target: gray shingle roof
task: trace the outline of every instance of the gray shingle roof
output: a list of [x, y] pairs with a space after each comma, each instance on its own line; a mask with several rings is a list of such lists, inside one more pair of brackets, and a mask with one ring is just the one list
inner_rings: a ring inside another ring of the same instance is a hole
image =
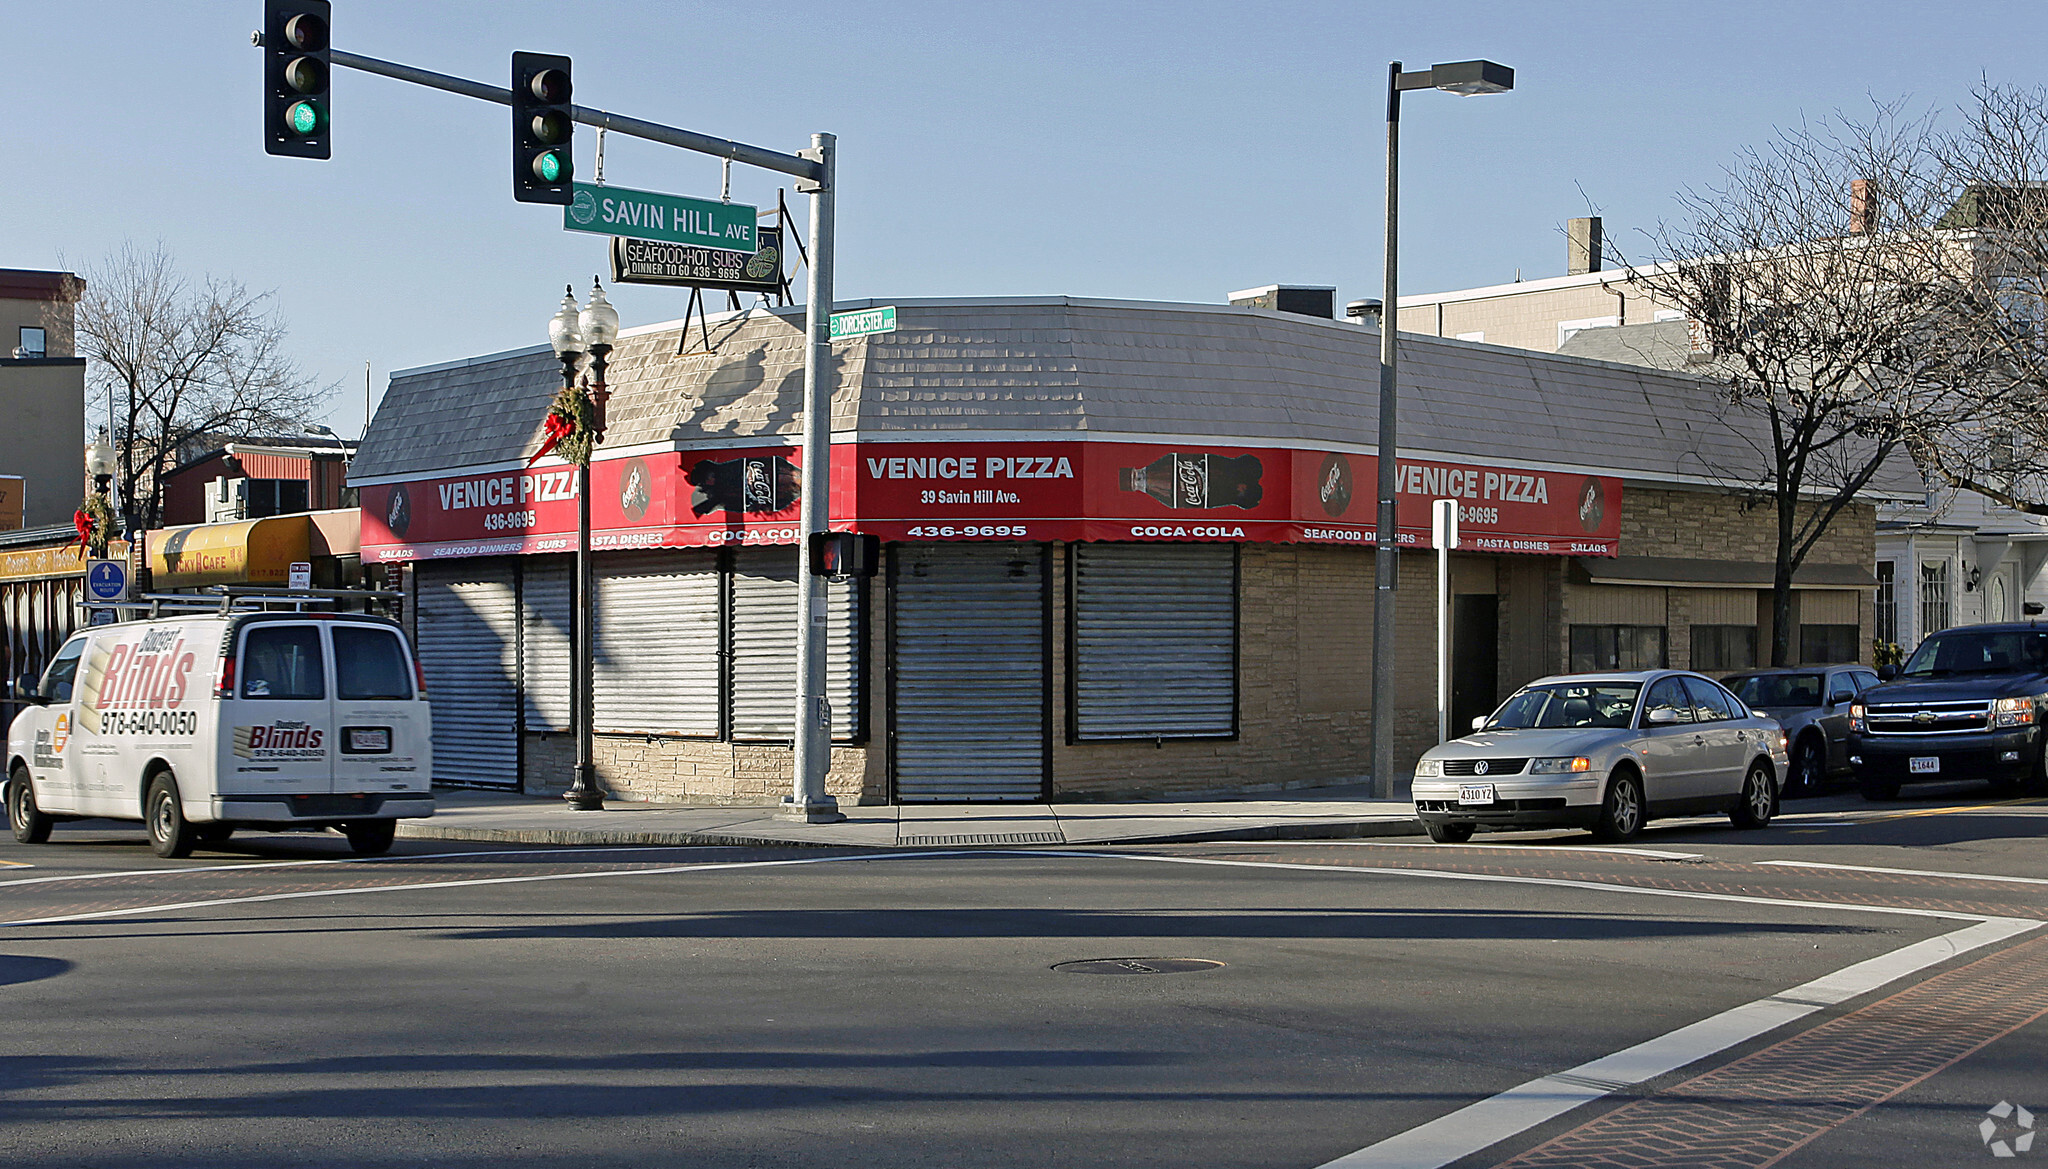
[[[1376, 434], [1378, 334], [1359, 325], [1250, 308], [1050, 297], [862, 302], [841, 306], [898, 305], [898, 331], [834, 344], [833, 431], [876, 440], [939, 432], [1205, 438], [1249, 445], [1371, 447]], [[1715, 388], [1681, 373], [1403, 333], [1400, 360], [1402, 449], [1469, 459], [1588, 468], [1639, 479], [1750, 482], [1762, 468], [1750, 418], [1727, 412]], [[702, 339], [672, 323], [628, 332], [611, 355], [608, 446], [779, 436], [794, 441], [801, 430], [802, 309], [796, 308], [711, 318], [714, 353], [677, 353]], [[444, 472], [523, 459], [537, 447], [540, 419], [559, 381], [557, 362], [545, 349], [532, 349], [397, 373], [351, 470], [357, 481]]]

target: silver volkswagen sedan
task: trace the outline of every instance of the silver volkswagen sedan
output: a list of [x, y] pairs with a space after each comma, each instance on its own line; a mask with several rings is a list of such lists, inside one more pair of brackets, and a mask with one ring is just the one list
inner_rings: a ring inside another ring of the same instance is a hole
[[1763, 827], [1776, 810], [1779, 780], [1787, 766], [1785, 737], [1777, 722], [1743, 705], [1730, 691], [1707, 677], [1687, 671], [1654, 670], [1566, 675], [1539, 679], [1517, 691], [1491, 715], [1474, 721], [1473, 733], [1430, 749], [1419, 760], [1412, 789], [1416, 813], [1435, 842], [1464, 843], [1478, 827], [1585, 826], [1605, 841], [1631, 840], [1651, 817], [1726, 812], [1738, 827]]

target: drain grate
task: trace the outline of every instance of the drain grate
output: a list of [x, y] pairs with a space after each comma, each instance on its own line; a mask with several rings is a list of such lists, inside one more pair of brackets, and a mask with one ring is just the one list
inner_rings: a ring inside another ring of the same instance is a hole
[[1024, 832], [1001, 834], [975, 834], [901, 837], [897, 843], [901, 846], [925, 846], [1007, 844], [1064, 843], [1064, 837], [1058, 832]]
[[1055, 971], [1097, 974], [1170, 974], [1206, 971], [1221, 968], [1225, 964], [1219, 961], [1188, 958], [1112, 958], [1073, 961], [1057, 964], [1052, 967]]

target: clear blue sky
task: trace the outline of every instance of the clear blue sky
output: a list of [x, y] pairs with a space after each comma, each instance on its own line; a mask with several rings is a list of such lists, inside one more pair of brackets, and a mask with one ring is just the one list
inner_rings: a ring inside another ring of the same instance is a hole
[[[1639, 254], [1638, 230], [1672, 213], [1671, 192], [1708, 181], [1731, 152], [1796, 119], [1903, 95], [1927, 107], [1954, 107], [1977, 80], [2039, 85], [2048, 4], [2011, 2], [1554, 0], [1037, 2], [797, 0], [533, 3], [528, 0], [335, 0], [337, 47], [505, 85], [512, 49], [572, 54], [579, 103], [790, 151], [829, 130], [841, 140], [839, 298], [1048, 293], [1219, 302], [1229, 290], [1273, 282], [1336, 284], [1342, 299], [1379, 295], [1384, 66], [1488, 57], [1517, 69], [1517, 91], [1498, 97], [1409, 96], [1403, 113], [1403, 292], [1420, 292], [1562, 273], [1564, 220], [1598, 209], [1613, 240]], [[262, 16], [258, 0], [0, 0], [0, 108], [8, 115], [11, 173], [0, 198], [0, 267], [80, 267], [123, 242], [164, 243], [194, 275], [212, 270], [276, 292], [301, 362], [342, 389], [328, 421], [346, 435], [360, 427], [363, 361], [372, 361], [379, 393], [389, 370], [537, 343], [566, 281], [582, 290], [605, 265], [602, 238], [562, 232], [559, 209], [512, 201], [506, 109], [351, 71], [336, 71], [332, 161], [273, 158], [261, 152], [261, 56], [247, 41]], [[716, 197], [720, 166], [711, 159], [612, 135], [605, 177], [619, 185]], [[628, 285], [614, 295], [627, 326], [680, 317], [686, 293]], [[734, 198], [772, 205], [779, 176], [734, 167]], [[578, 128], [578, 168], [589, 175], [595, 132]]]

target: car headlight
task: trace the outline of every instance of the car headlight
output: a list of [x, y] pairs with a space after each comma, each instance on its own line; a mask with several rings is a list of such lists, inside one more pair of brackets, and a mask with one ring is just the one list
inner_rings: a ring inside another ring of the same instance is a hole
[[2034, 701], [2031, 697], [1999, 698], [1994, 703], [1994, 725], [1999, 728], [2006, 728], [2032, 725], [2036, 719]]
[[1569, 757], [1541, 758], [1533, 760], [1530, 769], [1530, 774], [1558, 774], [1590, 772], [1592, 764], [1590, 758], [1583, 756]]
[[1862, 703], [1855, 703], [1850, 706], [1849, 719], [1850, 730], [1857, 733], [1867, 733], [1866, 708]]
[[1442, 762], [1438, 759], [1424, 758], [1418, 762], [1415, 774], [1418, 778], [1440, 777], [1442, 773]]

